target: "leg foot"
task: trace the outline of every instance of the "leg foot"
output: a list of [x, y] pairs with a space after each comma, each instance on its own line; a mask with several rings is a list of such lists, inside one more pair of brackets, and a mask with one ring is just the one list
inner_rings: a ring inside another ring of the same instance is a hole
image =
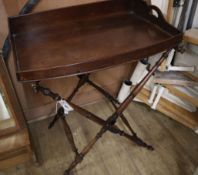
[[69, 171], [68, 173], [67, 169], [64, 173], [64, 175], [71, 175]]
[[133, 135], [132, 138], [133, 141], [139, 146], [144, 147], [151, 151], [155, 150], [154, 149], [153, 146], [149, 145], [139, 138], [137, 135]]
[[78, 150], [75, 143], [72, 132], [69, 126], [69, 124], [68, 124], [66, 119], [64, 118], [60, 118], [62, 119], [62, 123], [64, 128], [65, 133], [68, 139], [71, 146], [72, 150], [75, 154], [77, 157], [79, 155]]
[[153, 151], [155, 150], [153, 146], [151, 145], [149, 145], [148, 148], [148, 150]]

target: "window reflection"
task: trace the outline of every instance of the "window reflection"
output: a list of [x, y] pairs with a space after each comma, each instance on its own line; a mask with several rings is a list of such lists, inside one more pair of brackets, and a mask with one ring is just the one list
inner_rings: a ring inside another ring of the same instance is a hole
[[0, 120], [5, 120], [10, 119], [10, 116], [7, 108], [3, 99], [3, 97], [1, 93], [0, 94]]
[[11, 115], [11, 114], [8, 107], [5, 102], [5, 98], [3, 94], [3, 93], [0, 92], [0, 136], [2, 133], [1, 131], [7, 131], [5, 130], [11, 128], [15, 127], [15, 122], [12, 116]]

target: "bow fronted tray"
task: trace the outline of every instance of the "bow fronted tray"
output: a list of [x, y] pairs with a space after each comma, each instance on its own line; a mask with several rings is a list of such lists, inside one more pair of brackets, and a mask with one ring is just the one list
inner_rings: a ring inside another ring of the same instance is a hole
[[64, 8], [43, 12], [13, 17], [9, 18], [10, 37], [14, 51], [17, 77], [19, 81], [36, 81], [45, 79], [84, 74], [129, 62], [137, 61], [140, 59], [176, 46], [182, 41], [182, 33], [167, 23], [158, 7], [147, 5], [143, 0], [111, 0], [109, 1], [100, 2]]

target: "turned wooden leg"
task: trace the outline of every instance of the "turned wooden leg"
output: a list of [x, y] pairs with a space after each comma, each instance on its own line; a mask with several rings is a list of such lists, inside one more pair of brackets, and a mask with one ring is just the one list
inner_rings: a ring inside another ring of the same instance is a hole
[[57, 111], [57, 113], [54, 117], [53, 119], [49, 124], [48, 129], [51, 129], [53, 127], [60, 117], [58, 113]]
[[[96, 84], [92, 81], [88, 79], [87, 78], [87, 83], [95, 88], [109, 100], [115, 109], [117, 109], [116, 103], [117, 104], [119, 104], [118, 100], [113, 97], [112, 95]], [[121, 114], [121, 119], [126, 126], [130, 131], [132, 134], [136, 135], [136, 134], [130, 125], [128, 121], [124, 115], [125, 114]]]
[[76, 167], [79, 163], [81, 163], [84, 157], [92, 148], [95, 144], [103, 135], [108, 129], [108, 128], [110, 125], [112, 118], [113, 117], [109, 117], [107, 120], [106, 122], [105, 120], [105, 124], [96, 135], [82, 151], [70, 165], [66, 171], [65, 170], [64, 175], [69, 175], [70, 171]]
[[[108, 130], [114, 134], [120, 134], [118, 135], [122, 136], [135, 143], [139, 146], [145, 147], [146, 148], [150, 150], [154, 150], [155, 149], [151, 146], [147, 144], [139, 138], [138, 138], [136, 134], [130, 135], [126, 133], [122, 130], [121, 130], [115, 125], [113, 126], [108, 128]], [[81, 114], [82, 117], [85, 117], [90, 120], [102, 126], [105, 124], [105, 120], [104, 120], [100, 118], [94, 114], [85, 109], [82, 108], [70, 102], [70, 104], [74, 109], [76, 111], [80, 114]]]
[[[82, 151], [81, 153], [77, 155], [74, 161], [70, 164], [69, 168], [65, 171], [65, 175], [69, 175], [70, 171], [74, 168], [82, 161], [84, 157], [91, 149], [95, 144], [103, 135], [107, 130], [115, 129], [115, 126], [114, 126], [118, 118], [128, 106], [131, 102], [142, 89], [146, 83], [153, 74], [161, 64], [167, 57], [170, 51], [170, 50], [166, 52], [165, 52], [160, 59], [156, 63], [153, 67], [138, 85], [134, 87], [134, 88], [130, 94], [124, 102], [118, 107], [117, 108], [115, 113], [109, 117], [108, 118], [104, 123], [102, 127], [96, 135]], [[58, 100], [63, 99], [57, 94], [53, 93], [50, 89], [46, 88], [43, 87], [38, 84], [36, 84], [35, 88], [36, 90], [41, 92], [44, 95], [49, 96], [55, 100]]]
[[[135, 131], [134, 131], [128, 121], [124, 115], [125, 114], [121, 114], [120, 116], [122, 121], [123, 121], [123, 122], [133, 135], [136, 135]], [[118, 107], [112, 102], [112, 104], [117, 111]]]
[[108, 100], [117, 104], [118, 104], [120, 103], [116, 100], [118, 99], [115, 99], [112, 95], [102, 88], [96, 84], [88, 78], [87, 81], [88, 84], [92, 86], [107, 98]]
[[66, 99], [69, 101], [71, 101], [80, 88], [86, 83], [87, 83], [87, 81], [89, 74], [84, 75], [78, 76], [79, 78], [78, 84], [77, 85], [70, 96]]
[[118, 118], [128, 106], [130, 103], [135, 97], [142, 89], [146, 83], [152, 75], [157, 69], [161, 64], [167, 57], [170, 51], [168, 51], [163, 54], [161, 58], [160, 58], [149, 72], [137, 86], [135, 86], [135, 87], [127, 98], [117, 109], [115, 113], [106, 120], [103, 126], [97, 134], [82, 151], [80, 154], [80, 156], [76, 157], [76, 159], [70, 164], [69, 168], [65, 171], [65, 175], [68, 175], [72, 169], [76, 167], [83, 159], [84, 157], [91, 149], [99, 139], [100, 138], [101, 138], [106, 131], [115, 124]]
[[64, 108], [62, 107], [60, 107], [57, 112], [56, 116], [55, 116], [53, 121], [50, 124], [48, 128], [51, 128], [58, 119], [61, 118], [62, 120], [63, 127], [66, 135], [68, 139], [71, 146], [73, 152], [74, 152], [76, 156], [78, 155], [78, 151], [76, 146], [74, 140], [71, 130], [65, 118], [66, 118], [66, 117], [64, 113]]
[[71, 146], [72, 150], [75, 154], [77, 157], [79, 153], [78, 154], [78, 150], [75, 144], [74, 140], [73, 135], [69, 126], [66, 119], [65, 118], [65, 117], [60, 118], [62, 119], [62, 123], [64, 128], [65, 133], [68, 139]]
[[[68, 139], [71, 146], [73, 152], [74, 152], [77, 158], [79, 155], [77, 147], [76, 147], [72, 132], [66, 119], [64, 118], [66, 117], [62, 117], [62, 122], [64, 129], [66, 135]], [[77, 85], [70, 96], [68, 97], [67, 101], [70, 102], [76, 94], [78, 91], [86, 82], [88, 75], [83, 75], [85, 76], [79, 76], [80, 80], [79, 80]]]

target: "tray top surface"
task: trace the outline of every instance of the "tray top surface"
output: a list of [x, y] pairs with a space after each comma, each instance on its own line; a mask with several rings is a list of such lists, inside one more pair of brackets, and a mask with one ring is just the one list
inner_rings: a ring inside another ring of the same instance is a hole
[[25, 71], [35, 69], [44, 69], [53, 67], [66, 66], [100, 59], [104, 59], [113, 55], [116, 55], [143, 48], [150, 46], [167, 39], [168, 34], [156, 28], [149, 23], [132, 14], [128, 15], [115, 16], [94, 21], [87, 21], [83, 23], [79, 23], [69, 30], [68, 30], [67, 26], [52, 27], [51, 29], [40, 31], [35, 31], [18, 35], [14, 37], [16, 47], [20, 70]]
[[174, 44], [179, 43], [176, 39], [169, 44], [168, 42], [175, 37], [174, 35], [155, 24], [131, 11], [128, 11], [127, 3], [121, 6], [122, 2], [131, 2], [130, 1], [123, 1], [115, 1], [119, 3], [114, 7], [114, 1], [105, 2], [86, 6], [62, 9], [50, 12], [47, 12], [13, 18], [9, 22], [10, 25], [11, 39], [15, 55], [16, 69], [19, 81], [28, 81], [45, 79], [86, 73], [106, 68], [131, 61], [136, 61], [141, 58], [164, 50]]

